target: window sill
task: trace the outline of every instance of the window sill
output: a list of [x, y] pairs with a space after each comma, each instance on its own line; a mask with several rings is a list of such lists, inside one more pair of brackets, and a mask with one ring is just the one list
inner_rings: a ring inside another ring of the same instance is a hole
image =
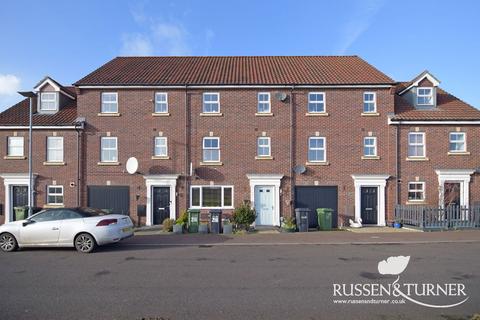
[[154, 160], [168, 160], [171, 158], [168, 156], [152, 156], [151, 159]]
[[326, 117], [329, 116], [329, 113], [325, 112], [309, 112], [305, 113], [305, 116], [322, 117]]
[[408, 157], [407, 156], [406, 161], [429, 161], [429, 158], [427, 157]]
[[102, 166], [118, 166], [121, 164], [118, 162], [98, 162], [97, 165]]
[[404, 204], [411, 205], [419, 205], [424, 204], [427, 202], [424, 200], [409, 200]]
[[48, 166], [64, 166], [67, 164], [64, 162], [43, 162], [43, 165]]
[[152, 116], [157, 117], [169, 117], [170, 115], [170, 113], [152, 113]]
[[200, 162], [200, 166], [222, 166], [223, 164], [223, 162]]
[[200, 113], [200, 116], [205, 117], [222, 117], [223, 115], [223, 113]]
[[272, 160], [275, 159], [271, 156], [255, 156], [255, 160]]
[[367, 113], [363, 112], [362, 111], [361, 116], [370, 117], [376, 117], [380, 116], [380, 114], [376, 112], [369, 112]]
[[263, 113], [257, 113], [259, 112], [255, 113], [255, 116], [264, 117], [272, 117], [275, 115], [272, 113], [265, 113], [267, 112]]
[[63, 208], [64, 206], [64, 204], [47, 204], [42, 207], [44, 208]]
[[470, 152], [448, 152], [448, 155], [453, 156], [466, 156], [470, 155]]
[[329, 164], [329, 162], [325, 161], [321, 162], [306, 162], [306, 165], [309, 166], [328, 166]]
[[28, 158], [24, 156], [23, 156], [4, 156], [4, 159], [7, 160], [24, 160]]
[[98, 113], [97, 116], [104, 117], [119, 117], [122, 115], [119, 113]]
[[380, 156], [362, 156], [361, 159], [364, 160], [379, 160], [381, 159]]

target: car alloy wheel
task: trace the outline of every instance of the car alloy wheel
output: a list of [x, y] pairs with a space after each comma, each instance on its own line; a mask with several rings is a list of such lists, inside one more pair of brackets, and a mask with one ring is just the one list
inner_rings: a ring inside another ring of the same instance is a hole
[[95, 247], [95, 241], [91, 235], [87, 234], [84, 233], [77, 236], [75, 240], [75, 248], [79, 251], [83, 253], [89, 253], [93, 251]]
[[15, 250], [17, 246], [17, 244], [16, 240], [14, 236], [8, 233], [5, 233], [0, 236], [0, 247], [2, 251], [6, 252], [10, 252]]

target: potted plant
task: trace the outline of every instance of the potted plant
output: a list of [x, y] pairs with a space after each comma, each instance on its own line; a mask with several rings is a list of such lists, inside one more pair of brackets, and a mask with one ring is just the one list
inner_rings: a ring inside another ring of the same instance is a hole
[[223, 220], [222, 218], [223, 230], [223, 234], [232, 234], [233, 230], [233, 226], [229, 218], [224, 218]]
[[403, 223], [402, 219], [400, 219], [396, 218], [393, 224], [394, 229], [395, 228], [402, 228], [403, 224]]
[[254, 223], [256, 219], [256, 213], [254, 208], [251, 208], [249, 204], [245, 203], [244, 203], [239, 206], [240, 207], [235, 208], [234, 212], [232, 216], [233, 221], [237, 230], [243, 230], [248, 231], [250, 227], [250, 225]]
[[291, 217], [282, 218], [281, 223], [281, 228], [283, 232], [285, 232], [292, 233], [296, 231], [296, 225], [293, 218]]
[[203, 222], [199, 224], [198, 232], [200, 233], [207, 234], [208, 232], [208, 224]]
[[173, 227], [175, 223], [175, 220], [168, 218], [166, 218], [162, 223], [164, 233], [165, 232], [171, 232], [173, 231]]

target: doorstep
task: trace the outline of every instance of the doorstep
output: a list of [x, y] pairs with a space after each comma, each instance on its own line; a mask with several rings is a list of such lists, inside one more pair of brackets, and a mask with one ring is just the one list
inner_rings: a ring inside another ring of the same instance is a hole
[[386, 227], [380, 226], [365, 226], [360, 228], [344, 227], [341, 229], [344, 230], [349, 231], [355, 233], [398, 233], [417, 232], [423, 232], [422, 230], [405, 227], [399, 228], [395, 228], [384, 226]]

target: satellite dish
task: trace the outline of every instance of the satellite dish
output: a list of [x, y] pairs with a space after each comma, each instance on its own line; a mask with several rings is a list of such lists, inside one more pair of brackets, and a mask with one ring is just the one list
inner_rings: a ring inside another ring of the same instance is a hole
[[306, 167], [302, 165], [296, 165], [293, 169], [294, 172], [298, 174], [302, 174], [306, 172]]
[[137, 172], [139, 164], [138, 165], [138, 161], [135, 157], [131, 157], [127, 160], [126, 165], [126, 169], [129, 174], [134, 174]]
[[284, 92], [276, 92], [275, 95], [276, 99], [283, 102], [284, 101], [287, 99], [287, 94]]

